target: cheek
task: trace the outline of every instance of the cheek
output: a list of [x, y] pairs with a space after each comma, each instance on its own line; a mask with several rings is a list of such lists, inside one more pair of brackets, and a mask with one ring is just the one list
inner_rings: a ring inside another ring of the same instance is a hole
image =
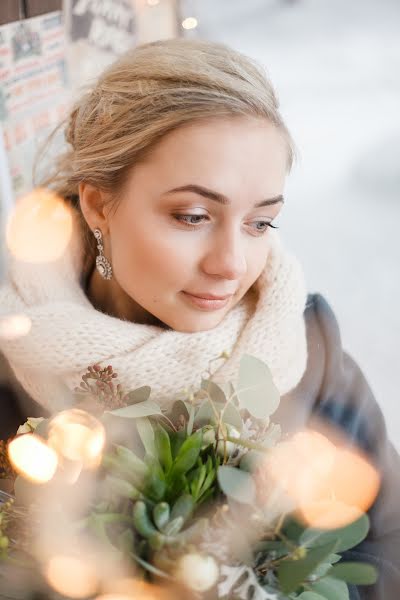
[[[112, 260], [116, 276], [121, 284], [131, 278], [136, 281], [140, 279], [143, 283], [151, 280], [156, 287], [162, 281], [173, 284], [185, 278], [185, 274], [190, 272], [192, 263], [190, 254], [182, 251], [181, 247], [166, 236], [156, 232], [150, 227], [144, 225], [144, 219], [137, 220], [133, 223], [126, 219], [121, 218], [114, 225], [111, 231], [112, 241]], [[140, 220], [140, 227], [137, 226]]]

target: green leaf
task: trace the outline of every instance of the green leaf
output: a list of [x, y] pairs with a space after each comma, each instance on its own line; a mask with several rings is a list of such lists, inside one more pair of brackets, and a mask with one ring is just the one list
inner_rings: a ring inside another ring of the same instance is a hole
[[328, 575], [344, 581], [351, 584], [358, 585], [372, 585], [377, 581], [378, 573], [376, 569], [373, 565], [359, 562], [342, 562], [333, 566], [328, 573]]
[[131, 552], [130, 555], [140, 566], [149, 572], [159, 577], [161, 577], [167, 579], [172, 579], [172, 577], [168, 574], [161, 570], [155, 567], [151, 564], [146, 561], [139, 556]]
[[172, 455], [170, 438], [168, 434], [164, 428], [159, 424], [158, 424], [155, 431], [155, 445], [158, 458], [166, 473], [169, 471], [172, 465]]
[[186, 422], [189, 418], [189, 409], [186, 403], [182, 400], [176, 400], [173, 404], [171, 411], [169, 415], [170, 419], [175, 423], [177, 423], [179, 418], [182, 414]]
[[178, 475], [182, 475], [186, 473], [195, 465], [201, 449], [202, 441], [202, 434], [201, 430], [198, 430], [185, 440], [181, 446], [175, 460], [171, 470], [171, 476], [174, 477]]
[[329, 556], [334, 549], [337, 541], [332, 541], [322, 546], [309, 550], [304, 558], [293, 560], [287, 559], [280, 564], [278, 570], [278, 578], [284, 593], [290, 593], [296, 591], [297, 589], [317, 567], [322, 562]]
[[128, 406], [110, 411], [104, 411], [105, 413], [116, 417], [131, 418], [136, 418], [134, 419], [155, 415], [161, 415], [162, 413], [160, 407], [156, 403], [151, 400], [145, 400], [147, 401], [135, 403]]
[[160, 531], [168, 522], [170, 517], [170, 505], [166, 502], [159, 502], [153, 509], [153, 519], [155, 523]]
[[187, 424], [186, 431], [188, 436], [192, 435], [194, 422], [195, 414], [195, 408], [192, 404], [190, 407], [189, 414], [189, 418]]
[[249, 473], [227, 465], [218, 467], [217, 475], [218, 481], [222, 491], [228, 496], [239, 502], [252, 505], [255, 501], [256, 491], [254, 480]]
[[144, 447], [146, 453], [150, 455], [155, 457], [157, 454], [155, 444], [155, 436], [153, 428], [150, 421], [147, 417], [137, 418], [136, 424], [139, 435]]
[[258, 467], [260, 467], [265, 460], [266, 456], [264, 452], [254, 450], [250, 450], [245, 454], [244, 454], [240, 461], [240, 469], [244, 470], [250, 473], [254, 472]]
[[175, 519], [182, 516], [184, 524], [192, 514], [194, 509], [195, 503], [191, 495], [189, 494], [184, 494], [178, 498], [174, 504], [171, 513], [171, 520]]
[[297, 600], [326, 600], [324, 596], [321, 596], [321, 595], [314, 592], [310, 592], [309, 591], [301, 593], [298, 597], [297, 595]]
[[148, 538], [157, 531], [152, 522], [149, 516], [147, 506], [143, 501], [139, 500], [135, 504], [133, 508], [133, 522], [136, 529], [143, 537]]
[[337, 562], [342, 559], [341, 555], [336, 554], [332, 554], [327, 557], [327, 558], [325, 562], [320, 563], [313, 573], [313, 577], [314, 576], [318, 578], [321, 578], [327, 575], [329, 570], [331, 569], [333, 564]]
[[168, 537], [177, 535], [182, 528], [183, 524], [184, 524], [184, 520], [182, 516], [179, 516], [174, 519], [169, 521], [165, 527], [164, 526], [163, 533]]
[[271, 372], [268, 366], [263, 362], [257, 358], [248, 354], [244, 354], [240, 362], [237, 391], [237, 395], [239, 399], [240, 408], [245, 408], [255, 417], [261, 419], [265, 419], [275, 412], [279, 405], [280, 399], [280, 395], [278, 390], [273, 381]]
[[232, 425], [240, 432], [242, 431], [243, 427], [243, 420], [238, 410], [232, 402], [228, 402], [225, 406], [221, 412], [221, 418], [224, 423]]
[[144, 492], [146, 496], [157, 502], [163, 499], [167, 486], [165, 479], [165, 475], [158, 460], [153, 457], [147, 454], [145, 460], [148, 467], [148, 475], [146, 479]]
[[220, 386], [211, 380], [202, 379], [201, 384], [201, 388], [206, 391], [207, 391], [213, 402], [225, 405], [227, 400], [224, 392]]
[[135, 453], [124, 446], [116, 444], [118, 445], [115, 445], [117, 457], [117, 462], [122, 468], [128, 472], [133, 472], [131, 473], [138, 477], [141, 477], [147, 474], [148, 470], [146, 463], [139, 458]]
[[335, 551], [339, 553], [354, 547], [366, 537], [370, 525], [368, 516], [365, 514], [352, 523], [344, 527], [330, 530], [324, 530], [312, 528], [309, 528], [304, 531], [300, 538], [300, 543], [305, 546], [310, 548], [324, 544], [325, 544], [331, 540], [338, 540], [338, 544]]
[[215, 412], [216, 409], [218, 413], [218, 409], [223, 405], [214, 404], [214, 409], [209, 399], [203, 400], [196, 412], [194, 419], [195, 425], [208, 424], [216, 424], [218, 421]]
[[320, 595], [327, 600], [349, 600], [349, 591], [346, 583], [337, 579], [329, 577], [326, 577], [317, 582], [312, 584], [312, 590]]
[[151, 387], [146, 385], [138, 388], [127, 393], [124, 397], [124, 402], [129, 405], [140, 403], [147, 401], [151, 393]]
[[187, 436], [186, 432], [183, 428], [175, 432], [173, 432], [170, 436], [171, 452], [174, 460], [177, 456], [179, 451], [182, 445], [187, 438]]

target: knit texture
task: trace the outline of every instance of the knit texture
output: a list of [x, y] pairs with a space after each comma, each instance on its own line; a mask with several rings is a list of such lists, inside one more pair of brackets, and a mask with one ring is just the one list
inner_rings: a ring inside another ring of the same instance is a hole
[[304, 315], [307, 294], [303, 271], [298, 259], [286, 250], [277, 232], [270, 231], [271, 248], [263, 272], [240, 302], [230, 310], [216, 327], [210, 330], [192, 333], [185, 333], [156, 326], [125, 321], [96, 310], [87, 298], [81, 282], [84, 265], [84, 256], [80, 228], [74, 219], [72, 238], [64, 253], [58, 260], [43, 264], [30, 264], [8, 257], [8, 281], [0, 287], [0, 321], [18, 313], [25, 315], [31, 320], [31, 329], [27, 334], [16, 339], [7, 339], [0, 335], [0, 350], [6, 357], [17, 379], [32, 398], [50, 410], [58, 410], [70, 402], [66, 389], [72, 390], [80, 381], [88, 366], [98, 362], [103, 366], [112, 365], [125, 389], [134, 389], [143, 385], [151, 385], [153, 399], [166, 409], [189, 386], [199, 386], [209, 366], [209, 361], [218, 357], [224, 350], [230, 354], [230, 358], [214, 361], [212, 369], [216, 383], [236, 381], [241, 357], [245, 353], [255, 356], [267, 363], [281, 396], [296, 386], [305, 371], [307, 360], [307, 346]]

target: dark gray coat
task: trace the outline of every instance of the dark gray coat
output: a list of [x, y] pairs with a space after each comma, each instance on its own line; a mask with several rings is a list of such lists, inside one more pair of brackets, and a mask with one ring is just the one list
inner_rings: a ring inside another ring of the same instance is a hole
[[[362, 372], [356, 363], [342, 348], [340, 333], [337, 321], [331, 307], [321, 294], [315, 293], [308, 296], [305, 312], [308, 346], [308, 361], [306, 370], [301, 380], [294, 390], [282, 397], [280, 405], [273, 417], [274, 422], [280, 423], [284, 432], [292, 431], [316, 416], [331, 424], [338, 426], [346, 435], [350, 441], [367, 453], [372, 463], [379, 469], [382, 479], [379, 495], [369, 512], [371, 529], [366, 540], [353, 550], [344, 553], [344, 559], [374, 563], [380, 573], [377, 585], [371, 586], [349, 586], [351, 600], [398, 600], [400, 596], [400, 457], [388, 439], [383, 415]], [[0, 440], [14, 433], [19, 424], [25, 421], [26, 417], [44, 414], [42, 409], [29, 399], [8, 371], [9, 381], [0, 386]]]

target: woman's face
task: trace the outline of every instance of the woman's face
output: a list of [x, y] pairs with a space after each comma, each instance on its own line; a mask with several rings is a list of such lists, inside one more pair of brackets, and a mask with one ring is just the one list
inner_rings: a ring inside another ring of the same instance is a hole
[[[280, 211], [287, 164], [287, 147], [281, 133], [268, 121], [241, 117], [228, 119], [221, 119], [184, 126], [168, 134], [145, 161], [134, 168], [127, 182], [125, 192], [117, 207], [106, 213], [106, 228], [100, 225], [105, 235], [105, 253], [113, 266], [113, 280], [99, 282], [103, 299], [109, 294], [113, 299], [117, 316], [140, 322], [163, 324], [180, 332], [199, 332], [216, 327], [231, 308], [240, 301], [261, 273], [267, 260], [270, 246], [270, 224]], [[230, 296], [225, 305], [209, 310], [195, 304], [186, 293], [198, 295]], [[269, 200], [269, 204], [257, 207], [259, 203]]]

